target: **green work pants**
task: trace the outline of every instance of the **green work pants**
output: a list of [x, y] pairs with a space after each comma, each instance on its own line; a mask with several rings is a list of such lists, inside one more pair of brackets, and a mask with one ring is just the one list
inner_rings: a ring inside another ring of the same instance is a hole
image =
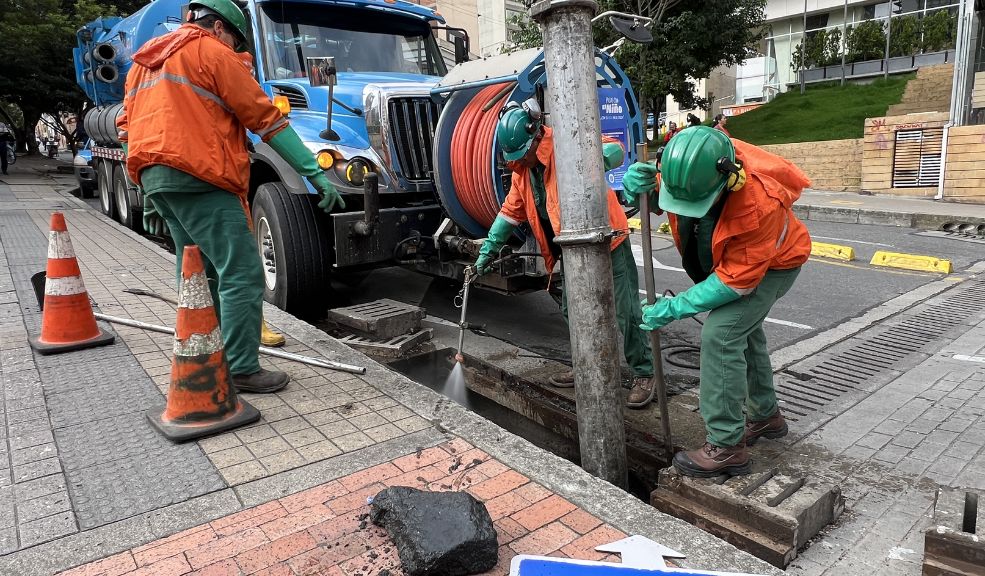
[[[624, 355], [635, 377], [651, 377], [654, 371], [651, 351], [648, 337], [639, 327], [641, 320], [641, 310], [637, 269], [629, 237], [610, 253], [612, 263], [615, 306], [618, 326], [623, 337], [623, 345]], [[566, 290], [562, 294], [562, 313], [566, 321], [568, 316]]]
[[[773, 415], [778, 406], [773, 380], [773, 373], [763, 323], [774, 303], [790, 289], [801, 269], [796, 268], [788, 270], [770, 270], [752, 293], [711, 311], [703, 326], [700, 359], [700, 412], [705, 422], [708, 442], [720, 447], [730, 447], [739, 443], [744, 436], [745, 420], [763, 420]], [[747, 412], [743, 416], [743, 404]]]
[[254, 237], [251, 232], [240, 200], [234, 194], [218, 189], [206, 192], [157, 192], [148, 196], [167, 223], [176, 246], [177, 266], [176, 275], [180, 286], [183, 249], [187, 245], [198, 245], [202, 253], [206, 274], [222, 332], [224, 347], [231, 374], [252, 374], [260, 369], [258, 354], [264, 285], [262, 266]]

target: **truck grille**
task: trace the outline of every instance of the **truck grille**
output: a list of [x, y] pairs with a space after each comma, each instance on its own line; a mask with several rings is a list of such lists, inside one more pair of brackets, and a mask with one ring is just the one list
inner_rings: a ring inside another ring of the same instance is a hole
[[292, 110], [306, 110], [308, 107], [306, 98], [303, 92], [292, 87], [277, 85], [273, 85], [272, 89], [274, 96], [285, 96], [290, 104]]
[[400, 97], [388, 99], [388, 116], [391, 141], [399, 166], [400, 173], [409, 181], [430, 181], [432, 170], [432, 156], [434, 133], [438, 117], [437, 107], [428, 97]]

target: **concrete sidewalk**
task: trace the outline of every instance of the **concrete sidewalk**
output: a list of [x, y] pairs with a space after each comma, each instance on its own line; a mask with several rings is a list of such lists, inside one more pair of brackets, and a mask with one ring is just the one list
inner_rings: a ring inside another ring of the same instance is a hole
[[866, 195], [847, 192], [832, 192], [817, 190], [806, 190], [794, 206], [794, 211], [800, 219], [807, 220], [860, 224], [884, 225], [933, 230], [948, 222], [985, 224], [985, 205], [937, 201], [932, 199], [877, 195]]
[[595, 558], [594, 545], [628, 534], [641, 534], [688, 555], [684, 566], [770, 574], [777, 570], [684, 522], [668, 516], [568, 462], [538, 448], [343, 345], [313, 327], [269, 306], [264, 312], [269, 323], [289, 336], [286, 350], [368, 367], [361, 377], [263, 357], [262, 364], [291, 373], [293, 383], [275, 395], [243, 395], [264, 414], [258, 424], [189, 444], [174, 445], [160, 437], [145, 420], [146, 409], [163, 403], [169, 380], [172, 341], [169, 336], [116, 326], [117, 342], [113, 346], [47, 357], [35, 356], [27, 344], [28, 335], [37, 333], [41, 316], [28, 278], [46, 266], [48, 217], [55, 208], [64, 212], [89, 294], [101, 313], [172, 326], [176, 311], [166, 302], [121, 292], [125, 288], [139, 288], [174, 297], [174, 258], [155, 245], [103, 217], [58, 188], [61, 184], [19, 162], [10, 177], [0, 178], [0, 379], [3, 405], [0, 453], [0, 575], [52, 574], [75, 567], [74, 574], [179, 574], [194, 573], [399, 574], [382, 536], [362, 521], [367, 497], [386, 485], [398, 483], [438, 490], [467, 490], [486, 502], [498, 523], [501, 561], [493, 573], [503, 575], [513, 554], [530, 553]]

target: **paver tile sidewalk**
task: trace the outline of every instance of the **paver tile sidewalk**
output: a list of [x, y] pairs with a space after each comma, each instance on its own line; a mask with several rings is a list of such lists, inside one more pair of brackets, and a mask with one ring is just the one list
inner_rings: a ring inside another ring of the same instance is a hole
[[594, 551], [595, 546], [623, 538], [626, 535], [460, 439], [455, 440], [417, 451], [315, 487], [183, 531], [173, 535], [60, 573], [64, 576], [159, 576], [249, 574], [316, 576], [398, 576], [402, 573], [396, 550], [385, 531], [368, 521], [369, 500], [381, 490], [391, 486], [406, 486], [433, 491], [466, 490], [485, 502], [498, 532], [500, 562], [487, 574], [508, 575], [510, 560], [517, 554], [551, 555], [584, 559], [618, 561], [616, 557]]

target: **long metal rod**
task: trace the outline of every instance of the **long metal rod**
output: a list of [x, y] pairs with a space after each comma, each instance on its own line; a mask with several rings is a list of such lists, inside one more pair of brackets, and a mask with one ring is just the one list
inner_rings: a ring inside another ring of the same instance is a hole
[[[287, 352], [263, 346], [259, 346], [259, 352], [266, 355], [299, 362], [310, 365], [356, 374], [365, 374], [367, 368], [331, 361], [318, 359], [298, 354]], [[93, 314], [98, 319], [113, 323], [166, 334], [174, 334], [174, 329], [166, 326], [151, 324], [140, 321], [98, 313]]]
[[[664, 376], [660, 335], [659, 330], [648, 331], [654, 370], [653, 378], [655, 382], [658, 407], [660, 412], [661, 428], [664, 441], [664, 446], [668, 456], [674, 454], [674, 447], [671, 435], [667, 390]], [[651, 232], [649, 199], [648, 194], [640, 194], [640, 213], [642, 245], [647, 303], [653, 305], [656, 300], [655, 278], [653, 272], [652, 241]], [[647, 143], [637, 144], [637, 161], [646, 162], [648, 157]]]
[[[620, 351], [614, 301], [609, 219], [606, 198], [608, 188], [604, 176], [591, 20], [599, 5], [591, 0], [542, 0], [531, 7], [531, 16], [543, 27], [544, 59], [547, 82], [546, 98], [555, 136], [553, 140], [562, 228], [556, 240], [563, 245], [564, 287], [569, 305], [568, 318], [575, 383], [575, 394], [581, 464], [586, 471], [617, 486], [627, 487], [627, 460], [624, 417], [624, 399], [620, 381]], [[573, 237], [578, 243], [564, 243]]]

